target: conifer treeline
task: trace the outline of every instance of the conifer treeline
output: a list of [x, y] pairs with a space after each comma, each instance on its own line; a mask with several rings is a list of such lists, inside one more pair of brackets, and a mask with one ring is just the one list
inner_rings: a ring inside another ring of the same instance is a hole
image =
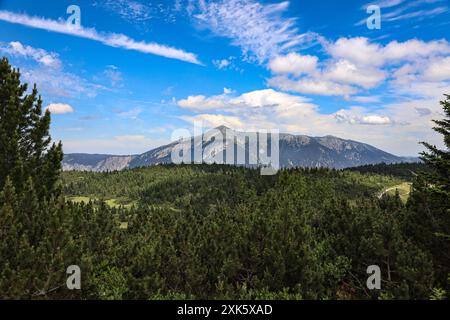
[[[42, 113], [42, 102], [35, 88], [26, 96], [26, 86], [20, 83], [20, 75], [4, 58], [0, 63], [0, 188], [0, 298], [41, 299], [160, 299], [183, 298], [292, 299], [418, 299], [443, 298], [448, 291], [450, 227], [449, 154], [450, 96], [442, 102], [447, 119], [436, 123], [438, 132], [444, 135], [447, 149], [443, 151], [431, 146], [423, 158], [427, 170], [415, 179], [410, 199], [405, 205], [397, 195], [378, 198], [375, 192], [384, 184], [396, 184], [396, 178], [374, 174], [320, 169], [282, 170], [274, 177], [262, 177], [257, 170], [214, 165], [159, 166], [111, 173], [88, 173], [70, 172], [60, 175], [61, 145], [52, 144], [49, 137], [50, 113]], [[79, 265], [82, 272], [82, 290], [68, 290], [66, 268], [70, 265]], [[382, 290], [367, 290], [367, 266], [380, 265], [382, 276]], [[110, 207], [102, 199], [120, 198], [133, 201], [133, 207]], [[64, 195], [87, 195], [100, 200], [84, 202], [69, 201]]]

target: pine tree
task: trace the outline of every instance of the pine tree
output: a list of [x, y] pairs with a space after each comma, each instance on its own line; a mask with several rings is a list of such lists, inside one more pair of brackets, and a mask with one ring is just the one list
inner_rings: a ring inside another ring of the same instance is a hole
[[428, 249], [432, 253], [434, 266], [436, 270], [438, 280], [441, 284], [445, 284], [450, 270], [450, 95], [445, 95], [445, 99], [441, 102], [446, 118], [439, 120], [433, 120], [436, 125], [433, 129], [438, 133], [443, 135], [444, 140], [445, 150], [441, 150], [437, 147], [425, 142], [421, 143], [426, 147], [427, 152], [421, 153], [421, 158], [427, 167], [427, 171], [420, 174], [414, 184], [411, 196], [408, 205], [411, 210], [407, 227], [411, 231], [413, 232], [414, 238], [417, 242]]
[[39, 189], [37, 193], [41, 199], [55, 191], [55, 185], [60, 169], [60, 163], [62, 159], [62, 148], [61, 144], [50, 146], [51, 140], [49, 135], [50, 113], [47, 109], [42, 115], [42, 100], [38, 93], [35, 84], [30, 94], [26, 94], [28, 86], [20, 82], [20, 71], [11, 67], [7, 59], [0, 59], [0, 155], [0, 189], [3, 189], [6, 177], [10, 177], [19, 194], [30, 176], [34, 182], [39, 181]]
[[66, 278], [65, 269], [73, 252], [69, 223], [71, 219], [65, 207], [65, 201], [58, 184], [61, 169], [62, 151], [62, 143], [50, 145], [52, 140], [49, 135], [50, 117], [49, 110], [43, 114], [41, 98], [38, 94], [36, 86], [27, 94], [27, 85], [21, 83], [19, 70], [13, 69], [9, 64], [7, 59], [0, 59], [0, 188], [3, 191], [0, 200], [0, 296], [4, 298], [30, 298], [49, 297], [49, 292]]

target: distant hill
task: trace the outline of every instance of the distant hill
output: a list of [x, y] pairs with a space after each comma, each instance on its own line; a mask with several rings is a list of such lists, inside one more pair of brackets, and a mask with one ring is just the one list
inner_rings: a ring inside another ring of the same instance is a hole
[[[284, 168], [299, 167], [324, 167], [340, 169], [358, 166], [383, 163], [387, 164], [419, 161], [415, 158], [396, 156], [364, 143], [339, 138], [334, 136], [314, 137], [303, 135], [279, 134], [280, 166]], [[181, 148], [180, 143], [192, 143], [187, 140], [183, 142], [175, 142], [161, 146], [139, 155], [122, 156], [98, 154], [88, 154], [78, 153], [65, 155], [62, 164], [64, 170], [105, 171], [111, 171], [167, 163], [171, 163], [171, 153], [176, 148]], [[235, 149], [246, 150], [245, 139], [231, 140], [225, 132], [235, 134], [239, 132], [221, 126], [204, 133], [204, 142], [196, 147], [203, 147], [203, 162], [211, 162], [217, 155], [224, 156], [224, 146], [231, 143], [235, 145]], [[224, 144], [220, 144], [216, 139], [219, 130], [224, 137]], [[249, 157], [253, 157], [257, 155], [247, 155], [246, 162], [247, 164]], [[193, 148], [190, 144], [187, 149], [191, 148], [191, 153]]]

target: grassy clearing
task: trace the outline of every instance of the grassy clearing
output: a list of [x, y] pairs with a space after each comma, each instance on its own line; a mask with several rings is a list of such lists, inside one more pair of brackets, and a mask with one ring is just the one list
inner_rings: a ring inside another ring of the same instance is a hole
[[[80, 202], [88, 203], [91, 199], [91, 198], [92, 197], [84, 196], [72, 196], [70, 197], [66, 197], [67, 200], [77, 203], [82, 203]], [[95, 200], [96, 199], [92, 199], [93, 200]]]
[[[137, 205], [137, 201], [133, 201], [122, 199], [108, 199], [104, 201], [109, 207], [113, 208], [117, 208], [122, 207], [128, 209], [130, 209], [133, 205], [135, 206]], [[89, 203], [89, 201], [95, 201], [99, 200], [99, 199], [95, 197], [85, 196], [70, 196], [65, 198], [68, 200], [77, 203], [82, 203], [80, 202]]]
[[398, 190], [400, 197], [403, 202], [405, 202], [408, 200], [411, 189], [411, 185], [413, 185], [409, 182], [405, 182], [401, 184], [387, 190], [387, 194], [391, 195], [395, 195], [396, 191]]

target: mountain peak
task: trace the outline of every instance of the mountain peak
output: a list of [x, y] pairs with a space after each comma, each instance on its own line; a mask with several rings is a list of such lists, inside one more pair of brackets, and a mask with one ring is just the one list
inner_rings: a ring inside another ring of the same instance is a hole
[[222, 132], [223, 132], [230, 129], [230, 128], [224, 125], [221, 125], [215, 128], [214, 129], [218, 130]]
[[[296, 135], [280, 133], [279, 155], [280, 165], [285, 168], [296, 167], [326, 167], [338, 169], [369, 164], [383, 163], [396, 163], [404, 161], [405, 159], [388, 153], [366, 144], [329, 135], [322, 137], [311, 137], [304, 135]], [[171, 163], [171, 153], [179, 142], [173, 142], [142, 154], [128, 157], [120, 157], [100, 155], [66, 154], [63, 161], [63, 170], [85, 170], [102, 171], [116, 169], [130, 168], [167, 163]], [[219, 132], [227, 139], [227, 143], [234, 143], [236, 147], [236, 152], [244, 150], [248, 147], [243, 139], [231, 139], [227, 136], [227, 132], [232, 135], [237, 133], [223, 124], [208, 131], [201, 136], [204, 140], [200, 142], [193, 141], [203, 148], [203, 161], [212, 162], [219, 152], [223, 152], [223, 145], [216, 145]], [[191, 144], [191, 152], [195, 148]]]

